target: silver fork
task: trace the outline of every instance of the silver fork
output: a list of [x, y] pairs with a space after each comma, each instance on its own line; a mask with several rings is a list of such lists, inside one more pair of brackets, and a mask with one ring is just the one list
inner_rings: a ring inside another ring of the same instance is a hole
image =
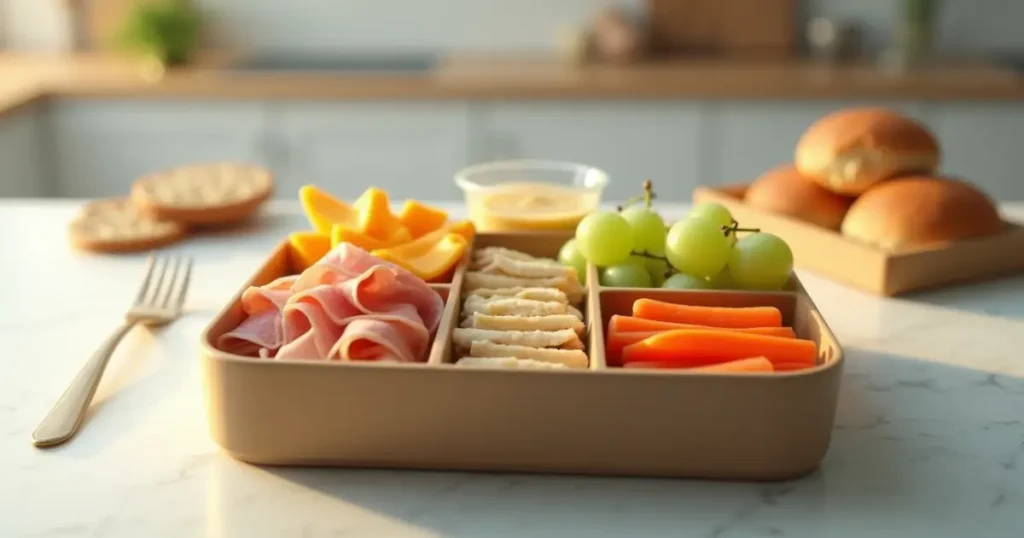
[[113, 332], [88, 361], [31, 436], [36, 447], [56, 446], [69, 440], [77, 433], [102, 377], [106, 366], [116, 347], [131, 328], [139, 324], [158, 326], [166, 324], [179, 317], [189, 284], [192, 262], [190, 258], [168, 257], [156, 257], [151, 255], [148, 260], [148, 266], [145, 278], [133, 304], [127, 312], [123, 324]]

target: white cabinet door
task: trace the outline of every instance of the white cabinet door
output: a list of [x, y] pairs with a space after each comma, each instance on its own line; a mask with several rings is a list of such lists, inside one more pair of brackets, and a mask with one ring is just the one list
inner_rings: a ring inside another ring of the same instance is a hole
[[303, 184], [316, 184], [342, 198], [353, 199], [371, 185], [386, 189], [395, 199], [414, 198], [429, 200], [459, 200], [463, 197], [453, 183], [454, 174], [466, 164], [468, 141], [468, 105], [431, 102], [416, 103], [402, 102], [336, 103], [288, 103], [275, 116], [287, 145], [287, 164], [281, 188], [294, 192]]
[[948, 174], [958, 176], [977, 185], [995, 198], [1002, 200], [1024, 200], [1024, 122], [1024, 105], [1008, 101], [1008, 103], [944, 104], [938, 112], [936, 125], [943, 151], [942, 168]]
[[184, 100], [172, 102], [131, 100], [119, 101], [70, 100], [57, 102], [50, 116], [56, 162], [56, 190], [58, 195], [73, 197], [101, 197], [126, 195], [131, 183], [139, 176], [166, 168], [190, 163], [216, 161], [238, 161], [269, 165], [265, 137], [265, 106], [255, 102], [197, 102]]
[[666, 200], [689, 200], [694, 187], [704, 182], [702, 163], [703, 148], [701, 139], [702, 121], [700, 105], [679, 103], [638, 103], [615, 101], [591, 103], [537, 102], [494, 105], [486, 109], [480, 122], [482, 136], [479, 159], [537, 158], [575, 161], [599, 167], [610, 175], [611, 181], [604, 198], [608, 202], [620, 201], [641, 193], [642, 180], [651, 179], [660, 198]]
[[[713, 164], [709, 172], [711, 181], [719, 184], [749, 182], [768, 169], [792, 161], [797, 141], [804, 131], [815, 121], [828, 113], [851, 106], [867, 106], [869, 103], [829, 101], [809, 102], [776, 102], [764, 101], [754, 102], [739, 101], [717, 103], [711, 106], [709, 135], [708, 139], [709, 157]], [[883, 106], [930, 124], [932, 120], [930, 108], [913, 103], [870, 103], [873, 106]]]
[[49, 182], [43, 168], [43, 132], [40, 126], [41, 119], [40, 111], [33, 107], [27, 107], [0, 118], [0, 197], [35, 197], [49, 194]]

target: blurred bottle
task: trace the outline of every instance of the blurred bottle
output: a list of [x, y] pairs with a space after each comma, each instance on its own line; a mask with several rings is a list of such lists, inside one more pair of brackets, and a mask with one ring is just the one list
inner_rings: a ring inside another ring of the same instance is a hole
[[832, 63], [850, 61], [860, 58], [862, 53], [859, 27], [847, 22], [818, 16], [808, 22], [806, 30], [806, 38], [811, 58], [824, 63]]

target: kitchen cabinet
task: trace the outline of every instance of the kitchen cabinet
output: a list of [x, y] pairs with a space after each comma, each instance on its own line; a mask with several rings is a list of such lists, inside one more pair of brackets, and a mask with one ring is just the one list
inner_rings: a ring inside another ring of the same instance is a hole
[[[74, 99], [53, 101], [48, 108], [28, 108], [0, 120], [0, 165], [4, 166], [0, 196], [62, 196], [91, 197], [123, 195], [139, 175], [184, 163], [221, 160], [247, 161], [267, 166], [276, 173], [278, 198], [293, 198], [300, 185], [313, 182], [345, 198], [353, 198], [373, 184], [402, 196], [439, 200], [461, 200], [452, 175], [468, 163], [490, 160], [527, 158], [571, 160], [602, 167], [612, 178], [605, 200], [622, 200], [639, 192], [641, 180], [651, 178], [661, 199], [686, 201], [696, 185], [748, 181], [769, 168], [791, 160], [797, 139], [811, 123], [832, 110], [869, 103], [829, 101], [493, 101], [227, 101]], [[943, 143], [943, 171], [970, 179], [997, 198], [1024, 200], [1024, 182], [1017, 171], [1024, 133], [1024, 106], [1011, 103], [931, 102], [871, 102], [899, 110], [931, 125]]]
[[279, 181], [281, 192], [291, 196], [303, 184], [314, 183], [345, 199], [353, 199], [371, 185], [385, 189], [399, 198], [409, 197], [430, 200], [456, 200], [462, 197], [453, 182], [453, 174], [469, 162], [469, 105], [459, 103], [429, 102], [321, 102], [275, 104], [273, 116], [285, 148], [284, 172]]
[[43, 166], [43, 153], [44, 133], [40, 126], [42, 111], [34, 107], [26, 107], [0, 118], [0, 197], [23, 197], [44, 196], [49, 194], [49, 182]]
[[476, 147], [480, 160], [525, 158], [571, 160], [600, 167], [610, 175], [612, 181], [605, 194], [605, 200], [623, 200], [640, 192], [643, 179], [653, 179], [657, 195], [666, 200], [688, 200], [694, 187], [703, 181], [703, 155], [707, 149], [703, 139], [704, 119], [700, 103], [567, 102], [539, 101], [526, 103], [499, 103], [483, 106], [475, 126], [480, 138]]
[[[808, 102], [794, 101], [774, 102], [756, 101], [739, 101], [710, 104], [708, 138], [708, 182], [714, 184], [740, 183], [751, 181], [770, 168], [792, 161], [797, 142], [802, 134], [812, 123], [830, 112], [847, 107], [868, 105], [868, 103], [826, 101]], [[929, 107], [913, 103], [894, 102], [890, 103], [871, 103], [872, 106], [884, 106], [930, 124], [933, 112]]]
[[1016, 103], [989, 104], [985, 103], [949, 103], [943, 105], [937, 115], [934, 125], [943, 147], [942, 171], [973, 182], [993, 197], [1002, 200], [1024, 200], [1024, 105]]
[[55, 161], [55, 195], [72, 197], [100, 197], [125, 195], [133, 181], [140, 176], [154, 171], [189, 163], [216, 161], [238, 161], [273, 166], [274, 154], [266, 136], [266, 107], [260, 103], [242, 101], [222, 102], [113, 100], [64, 100], [53, 103], [49, 125]]

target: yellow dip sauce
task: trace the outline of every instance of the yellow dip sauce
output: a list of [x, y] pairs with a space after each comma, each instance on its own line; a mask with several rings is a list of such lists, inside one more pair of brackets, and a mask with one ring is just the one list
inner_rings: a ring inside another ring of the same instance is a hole
[[470, 193], [467, 198], [471, 219], [479, 231], [541, 231], [574, 229], [582, 218], [597, 207], [599, 197], [597, 193], [582, 189], [542, 183], [521, 182], [501, 184]]

